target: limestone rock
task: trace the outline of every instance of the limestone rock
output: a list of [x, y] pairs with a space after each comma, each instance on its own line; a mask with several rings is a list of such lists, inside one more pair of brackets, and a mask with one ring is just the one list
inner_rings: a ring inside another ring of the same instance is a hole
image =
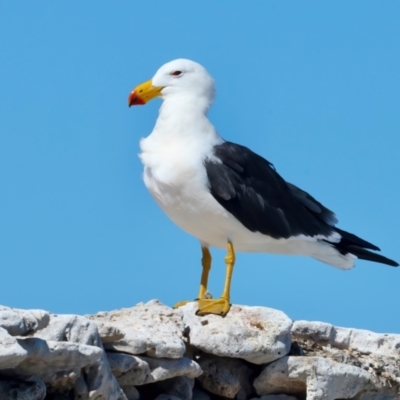
[[49, 315], [46, 311], [40, 310], [28, 310], [30, 311], [9, 308], [9, 307], [0, 306], [0, 327], [8, 331], [9, 334], [13, 336], [21, 335], [25, 335], [45, 327], [49, 321]]
[[400, 334], [380, 334], [365, 330], [336, 327], [327, 323], [311, 321], [295, 321], [292, 328], [292, 334], [294, 338], [307, 339], [311, 339], [315, 342], [343, 349], [350, 348], [364, 354], [372, 354], [393, 357], [400, 357]]
[[47, 326], [31, 335], [46, 340], [63, 342], [64, 341], [84, 344], [103, 348], [102, 347], [102, 342], [97, 329], [97, 325], [93, 322], [84, 317], [75, 315], [63, 315], [51, 314]]
[[18, 374], [25, 375], [34, 375], [46, 377], [50, 375], [52, 376], [58, 372], [66, 370], [79, 369], [98, 362], [102, 356], [102, 349], [94, 346], [90, 346], [67, 342], [46, 341], [38, 338], [27, 338], [25, 339], [19, 339], [18, 342], [23, 349], [27, 352], [27, 357], [17, 366], [15, 370]]
[[284, 314], [280, 311], [262, 307], [253, 307], [233, 305], [225, 318], [216, 315], [196, 316], [197, 303], [193, 302], [181, 307], [185, 324], [190, 329], [189, 336], [191, 345], [207, 353], [223, 357], [241, 358], [255, 364], [261, 364], [268, 363], [284, 356], [289, 352], [291, 343], [290, 330], [293, 322]]
[[[61, 390], [64, 383], [66, 385], [65, 389], [69, 389], [72, 384], [74, 385], [74, 391], [83, 399], [89, 396], [102, 396], [108, 400], [126, 400], [126, 397], [112, 373], [95, 323], [83, 317], [75, 315], [61, 315], [51, 314], [49, 322], [45, 328], [35, 332], [34, 336], [47, 340], [47, 344], [57, 340], [59, 344], [64, 343], [67, 348], [70, 343], [72, 350], [78, 343], [78, 348], [83, 350], [82, 357], [77, 356], [77, 362], [74, 367], [64, 366], [65, 373], [48, 375], [45, 376], [39, 375], [48, 384]], [[65, 361], [59, 361], [65, 363], [73, 353], [64, 352], [61, 357]], [[82, 374], [82, 368], [85, 368], [85, 379]], [[97, 359], [92, 359], [92, 356]]]
[[[29, 347], [28, 352], [31, 361], [20, 363], [21, 373], [34, 373], [44, 380], [48, 385], [58, 390], [68, 390], [72, 388], [81, 399], [94, 398], [112, 400], [126, 400], [126, 397], [112, 373], [95, 323], [83, 317], [74, 315], [60, 315], [50, 314], [49, 323], [42, 329], [33, 333], [34, 338], [20, 339], [25, 340], [24, 345]], [[43, 370], [34, 370], [35, 365], [40, 365]], [[54, 355], [52, 351], [57, 352], [58, 356], [53, 362]]]
[[146, 353], [149, 357], [164, 358], [178, 358], [182, 357], [185, 351], [185, 345], [182, 338], [184, 329], [182, 318], [182, 312], [171, 308], [164, 305], [156, 300], [144, 304], [140, 303], [132, 308], [106, 312], [102, 312], [88, 317], [99, 325], [103, 331], [108, 326], [115, 327], [124, 334], [124, 337], [113, 341], [108, 340], [104, 343], [104, 347], [108, 350], [120, 351], [134, 355]]
[[32, 377], [29, 379], [25, 380], [15, 377], [2, 377], [0, 380], [0, 399], [3, 400], [13, 399], [18, 400], [43, 400], [46, 395], [46, 387], [43, 381], [36, 377]]
[[27, 351], [22, 347], [18, 344], [17, 340], [13, 337], [4, 329], [0, 327], [0, 369], [7, 369], [16, 367], [19, 364], [27, 357]]
[[258, 394], [263, 395], [276, 393], [299, 394], [307, 393], [307, 400], [325, 400], [348, 399], [352, 398], [368, 385], [372, 377], [369, 373], [355, 366], [339, 363], [332, 360], [319, 357], [297, 357], [289, 356], [274, 362], [266, 367], [255, 381], [254, 385]]
[[239, 400], [246, 400], [251, 391], [249, 384], [250, 371], [245, 362], [239, 359], [234, 359], [217, 357], [203, 354], [198, 361], [203, 371], [203, 374], [197, 378], [204, 389], [214, 394], [231, 399], [235, 398]]
[[105, 325], [99, 322], [97, 322], [98, 331], [103, 345], [106, 343], [111, 343], [119, 340], [123, 338], [125, 335], [121, 330], [116, 327], [108, 325]]
[[120, 385], [142, 385], [149, 382], [153, 381], [153, 377], [151, 375], [151, 371], [149, 365], [139, 357], [126, 354], [118, 353], [112, 353], [108, 352], [107, 356], [110, 367], [113, 373], [116, 377]]
[[142, 357], [143, 361], [147, 362], [151, 370], [151, 374], [153, 382], [158, 381], [169, 379], [176, 377], [180, 377], [195, 378], [202, 374], [202, 370], [200, 366], [194, 361], [184, 357], [177, 360], [163, 359], [154, 359], [146, 357]]
[[[73, 315], [58, 315], [39, 310], [24, 311], [0, 306], [0, 399], [41, 400], [48, 398], [55, 400], [137, 400], [141, 399], [176, 400], [209, 400], [213, 398], [233, 398], [237, 400], [340, 400], [398, 400], [400, 396], [400, 335], [377, 334], [368, 331], [337, 327], [321, 322], [292, 321], [281, 312], [261, 307], [233, 306], [226, 317], [211, 315], [200, 317], [195, 315], [197, 303], [190, 303], [176, 311], [154, 301], [124, 310], [98, 314], [89, 318]], [[103, 344], [110, 350], [105, 352]]]
[[184, 357], [179, 359], [157, 359], [146, 357], [133, 356], [126, 354], [108, 353], [108, 359], [112, 370], [121, 385], [142, 385], [165, 380], [180, 376], [185, 376], [189, 378], [194, 378], [200, 375], [202, 371], [199, 365], [194, 361]]
[[391, 334], [377, 334], [369, 331], [335, 327], [329, 324], [318, 322], [297, 321], [293, 327], [293, 339], [303, 355], [310, 357], [321, 357], [345, 364], [359, 367], [370, 374], [371, 380], [360, 397], [367, 400], [377, 392], [386, 399], [390, 399], [393, 394], [400, 389], [400, 360], [399, 347], [397, 343], [399, 335]]

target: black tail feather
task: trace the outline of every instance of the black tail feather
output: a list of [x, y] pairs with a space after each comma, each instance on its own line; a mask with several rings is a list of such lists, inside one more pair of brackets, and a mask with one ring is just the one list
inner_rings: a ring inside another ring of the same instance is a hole
[[355, 246], [348, 246], [347, 248], [347, 252], [356, 256], [360, 259], [376, 262], [388, 265], [395, 267], [399, 266], [399, 264], [393, 260], [390, 259], [381, 255], [374, 253], [363, 248], [362, 248]]
[[372, 250], [379, 251], [380, 251], [380, 248], [364, 240], [353, 234], [335, 227], [335, 230], [342, 236], [341, 241], [340, 243], [346, 246], [346, 245], [351, 246], [356, 246]]
[[396, 267], [400, 265], [397, 262], [381, 255], [374, 253], [366, 249], [381, 251], [378, 247], [360, 238], [355, 235], [337, 228], [335, 226], [335, 230], [342, 236], [340, 243], [330, 243], [342, 254], [351, 254], [361, 259], [384, 264]]

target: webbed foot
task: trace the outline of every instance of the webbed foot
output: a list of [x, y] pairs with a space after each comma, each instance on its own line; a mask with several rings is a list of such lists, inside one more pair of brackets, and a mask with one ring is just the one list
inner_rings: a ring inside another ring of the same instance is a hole
[[225, 316], [228, 312], [230, 308], [230, 304], [228, 299], [222, 297], [218, 299], [198, 299], [198, 311], [195, 313], [200, 316], [210, 314]]

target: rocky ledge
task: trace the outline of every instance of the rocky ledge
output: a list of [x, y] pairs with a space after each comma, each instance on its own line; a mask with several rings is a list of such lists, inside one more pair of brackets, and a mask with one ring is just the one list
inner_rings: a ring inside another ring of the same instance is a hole
[[291, 321], [283, 312], [263, 307], [233, 306], [225, 318], [212, 315], [200, 317], [195, 315], [196, 303], [190, 303], [179, 309], [172, 309], [154, 300], [131, 308], [85, 316], [52, 314], [42, 310], [23, 310], [0, 307], [0, 399], [53, 400], [81, 399], [112, 400], [156, 399], [161, 400], [261, 399], [266, 400], [328, 400], [343, 399], [366, 400], [400, 400], [400, 335], [379, 334], [363, 330], [336, 327], [323, 322]]

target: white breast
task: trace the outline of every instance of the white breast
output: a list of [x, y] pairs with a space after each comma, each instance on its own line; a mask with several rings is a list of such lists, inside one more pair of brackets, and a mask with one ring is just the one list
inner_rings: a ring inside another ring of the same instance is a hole
[[211, 195], [208, 188], [208, 180], [203, 162], [207, 154], [211, 155], [214, 144], [222, 140], [216, 136], [214, 140], [203, 141], [192, 139], [174, 142], [151, 136], [142, 140], [140, 145], [142, 150], [140, 157], [144, 165], [144, 173], [143, 178], [146, 186], [157, 203], [170, 218], [180, 227], [187, 232], [195, 236], [204, 243], [224, 248], [227, 240], [227, 231], [230, 218], [229, 214]]

